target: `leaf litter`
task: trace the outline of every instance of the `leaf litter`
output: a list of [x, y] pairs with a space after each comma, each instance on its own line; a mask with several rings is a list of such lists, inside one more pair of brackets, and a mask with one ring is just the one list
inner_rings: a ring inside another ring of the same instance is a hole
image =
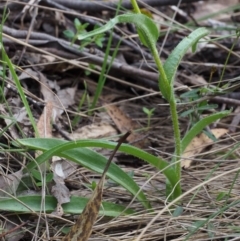
[[[192, 160], [187, 158], [193, 158], [197, 156], [197, 154], [201, 153], [202, 150], [208, 146], [214, 143], [214, 140], [209, 138], [205, 133], [201, 133], [199, 136], [194, 138], [186, 148], [182, 155], [181, 166], [185, 168], [189, 168], [192, 162]], [[227, 132], [228, 134], [228, 129], [220, 128], [216, 129], [211, 129], [211, 134], [213, 134], [216, 139], [217, 139], [226, 134]]]
[[[122, 133], [127, 132], [125, 131], [131, 130], [140, 129], [140, 126], [129, 117], [115, 105], [105, 105], [107, 112], [114, 122], [117, 127], [120, 131]], [[135, 146], [140, 148], [144, 148], [147, 146], [147, 142], [146, 135], [145, 136], [141, 134], [132, 132], [127, 139], [127, 141]]]
[[[103, 49], [88, 48], [88, 52], [70, 49], [62, 40], [66, 40], [61, 34], [65, 28], [74, 29], [73, 19], [61, 12], [61, 16], [50, 10], [46, 11], [39, 6], [38, 14], [45, 17], [38, 18], [28, 41], [21, 30], [28, 30], [29, 19], [33, 18], [34, 10], [30, 14], [26, 8], [21, 22], [15, 19], [23, 7], [11, 2], [9, 18], [5, 23], [10, 29], [4, 28], [8, 35], [22, 39], [41, 50], [47, 50], [48, 54], [40, 54], [32, 48], [28, 47], [21, 58], [20, 44], [4, 37], [3, 40], [14, 63], [20, 62], [22, 66], [27, 66], [22, 73], [18, 73], [35, 117], [41, 130], [42, 136], [59, 137], [61, 135], [52, 124], [57, 124], [67, 137], [74, 139], [85, 138], [113, 138], [119, 133], [124, 133], [128, 128], [138, 130], [146, 126], [147, 119], [142, 110], [143, 106], [156, 109], [151, 120], [151, 127], [147, 133], [136, 132], [128, 141], [133, 144], [146, 140], [146, 135], [150, 143], [140, 145], [141, 149], [152, 145], [154, 151], [164, 157], [170, 159], [174, 151], [172, 130], [168, 107], [164, 106], [165, 102], [159, 96], [139, 98], [142, 94], [151, 93], [158, 90], [156, 80], [154, 76], [154, 67], [146, 56], [145, 48], [139, 48], [141, 54], [125, 43], [121, 49], [121, 57], [124, 61], [117, 59], [121, 64], [121, 69], [114, 68], [120, 64], [114, 61], [113, 69], [108, 75], [105, 89], [109, 92], [116, 92], [121, 100], [131, 97], [139, 97], [134, 101], [129, 101], [116, 105], [111, 101], [103, 105], [99, 103], [92, 117], [82, 117], [73, 132], [70, 131], [70, 123], [64, 111], [68, 113], [70, 119], [79, 114], [86, 116], [92, 96], [84, 102], [81, 109], [77, 112], [77, 106], [84, 90], [82, 78], [97, 82], [98, 72], [85, 77], [85, 70], [90, 62], [100, 66], [95, 66], [96, 72], [103, 63], [89, 54], [95, 50], [98, 58], [104, 55]], [[173, 220], [171, 212], [164, 213], [145, 233], [142, 240], [184, 240], [188, 232], [206, 217], [224, 207], [224, 203], [230, 203], [239, 197], [238, 179], [233, 183], [234, 175], [227, 175], [208, 183], [197, 192], [192, 192], [182, 199], [182, 214]], [[154, 207], [154, 213], [148, 213], [134, 200], [131, 207], [140, 212], [127, 216], [120, 216], [114, 220], [99, 219], [94, 225], [92, 234], [89, 240], [134, 240], [156, 213], [164, 208], [166, 204], [166, 199], [164, 194], [165, 180], [161, 174], [157, 174], [155, 169], [136, 160], [121, 162], [117, 159], [119, 163], [126, 172], [134, 171], [134, 179], [143, 187]], [[231, 146], [239, 144], [238, 124], [233, 123], [235, 127], [232, 133], [228, 133], [229, 124], [234, 117], [228, 117], [217, 124], [218, 130], [223, 130], [222, 134], [214, 136], [218, 139], [223, 135], [221, 142], [214, 142], [201, 133], [195, 140], [195, 147], [189, 145], [189, 150], [194, 148], [194, 152], [185, 151], [183, 155], [184, 159], [195, 160], [188, 169], [184, 170], [182, 174], [183, 189], [188, 190], [204, 182], [209, 175], [216, 176], [235, 168], [239, 163], [238, 147], [233, 152]], [[176, 95], [183, 91], [204, 87], [214, 87], [218, 85], [227, 55], [233, 41], [230, 37], [210, 44], [206, 44], [198, 53], [186, 56], [182, 62], [175, 82], [177, 87], [184, 87], [175, 91]], [[182, 4], [177, 10], [176, 20], [182, 23], [192, 21], [193, 17], [198, 25], [206, 25], [214, 29], [214, 34], [221, 37], [232, 34], [235, 30], [238, 19], [238, 8], [217, 13], [239, 2], [234, 1], [213, 1], [194, 3], [187, 5]], [[24, 109], [9, 76], [6, 80], [11, 87], [4, 86], [6, 99], [9, 106], [1, 105], [1, 112], [2, 118], [1, 129], [7, 127], [7, 131], [1, 138], [2, 143], [8, 145], [11, 139], [18, 139], [22, 134], [16, 124], [17, 122], [26, 136], [33, 136], [31, 128]], [[191, 240], [223, 239], [236, 237], [240, 224], [236, 216], [237, 207], [231, 207], [222, 215], [218, 215], [210, 219], [208, 224], [191, 236]], [[80, 189], [71, 191], [78, 191], [81, 196], [90, 196], [92, 192], [83, 185], [99, 180], [99, 176], [83, 168], [74, 166], [66, 161], [53, 159], [53, 168], [60, 187], [55, 192], [59, 195], [58, 191], [65, 188], [64, 180], [70, 175], [77, 179]], [[13, 195], [19, 191], [15, 188], [22, 179], [21, 165], [1, 152], [1, 162], [3, 166], [2, 179], [2, 189]], [[132, 198], [125, 190], [118, 186], [106, 187], [103, 195], [105, 199], [127, 205], [131, 202]], [[225, 75], [221, 83], [230, 87], [238, 73], [238, 47], [237, 45], [226, 67]], [[173, 7], [156, 8], [153, 17], [160, 16], [159, 21], [162, 33], [168, 28], [167, 18], [175, 12]], [[163, 59], [185, 35], [184, 30], [171, 33], [161, 55]], [[52, 237], [63, 235], [55, 230], [61, 230], [63, 225], [56, 226], [56, 219], [48, 218], [50, 226], [39, 230], [36, 236], [40, 240], [46, 230], [50, 231]], [[181, 118], [181, 130], [183, 134], [191, 124], [191, 117]], [[62, 216], [61, 203], [69, 197], [63, 191], [63, 199], [60, 198], [55, 214]], [[109, 112], [114, 123], [110, 122], [103, 122], [103, 107]], [[126, 66], [136, 70], [138, 74], [126, 74]], [[103, 14], [105, 19], [112, 18], [110, 10], [106, 10]], [[89, 10], [85, 10], [86, 16], [97, 15]], [[204, 147], [211, 145], [211, 151], [204, 152]], [[10, 174], [6, 174], [9, 164], [13, 170]], [[208, 13], [212, 16], [202, 20], [200, 19]], [[218, 69], [210, 78], [213, 67]], [[144, 77], [142, 70], [148, 71], [148, 75]], [[69, 63], [68, 58], [74, 60], [74, 64]], [[19, 181], [14, 175], [19, 172]], [[191, 108], [179, 106], [179, 112], [184, 108]], [[130, 31], [126, 25], [121, 28]], [[75, 66], [79, 65], [84, 62], [80, 69]], [[9, 107], [14, 115], [9, 115]], [[190, 16], [188, 6], [192, 7]], [[162, 37], [159, 43], [165, 43]], [[51, 111], [44, 117], [44, 112]], [[80, 171], [81, 178], [76, 178]], [[32, 239], [26, 235], [25, 240]], [[43, 36], [43, 31], [49, 35]], [[224, 197], [219, 202], [219, 196]], [[79, 99], [75, 98], [80, 92]], [[187, 99], [190, 103], [195, 100]], [[60, 57], [66, 58], [64, 62]], [[205, 159], [200, 158], [203, 154]], [[6, 184], [8, 179], [8, 188]]]

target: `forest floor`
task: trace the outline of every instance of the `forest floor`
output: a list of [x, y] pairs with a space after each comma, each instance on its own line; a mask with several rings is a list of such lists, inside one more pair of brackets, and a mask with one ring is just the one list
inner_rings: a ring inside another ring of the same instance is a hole
[[[52, 182], [45, 184], [39, 172], [26, 173], [24, 167], [40, 155], [22, 147], [21, 151], [14, 146], [12, 141], [38, 137], [29, 117], [28, 110], [32, 113], [39, 136], [43, 138], [56, 138], [60, 140], [102, 140], [117, 141], [122, 134], [131, 129], [134, 133], [127, 139], [127, 143], [170, 163], [175, 153], [175, 141], [169, 105], [159, 90], [159, 75], [151, 53], [140, 43], [135, 26], [130, 23], [122, 23], [115, 26], [113, 30], [90, 39], [78, 40], [77, 35], [93, 29], [120, 14], [132, 11], [130, 1], [124, 1], [120, 4], [116, 1], [67, 1], [57, 0], [13, 1], [9, 0], [0, 2], [1, 21], [1, 42], [17, 74], [15, 79], [4, 57], [0, 69], [1, 80], [0, 126], [1, 130], [0, 201], [1, 238], [8, 241], [47, 240], [61, 240], [75, 222], [81, 210], [72, 199], [68, 207], [62, 199], [59, 212], [55, 198], [68, 192], [65, 196], [91, 198], [93, 186], [101, 179], [101, 172], [94, 163], [92, 168], [61, 159], [60, 163], [67, 162], [66, 166], [61, 168], [64, 177], [53, 193]], [[206, 27], [210, 33], [198, 45], [194, 54], [190, 49], [181, 61], [174, 82], [174, 93], [176, 98], [181, 137], [183, 137], [194, 124], [205, 117], [229, 109], [229, 115], [205, 127], [203, 131], [193, 139], [181, 156], [181, 185], [183, 194], [179, 202], [169, 205], [171, 201], [166, 194], [166, 178], [160, 170], [145, 161], [118, 151], [113, 160], [141, 189], [153, 209], [148, 209], [129, 190], [107, 177], [103, 190], [103, 201], [107, 202], [105, 212], [101, 210], [95, 223], [89, 240], [108, 241], [217, 240], [240, 240], [239, 204], [240, 206], [239, 177], [239, 142], [240, 102], [239, 79], [240, 47], [239, 43], [240, 5], [237, 0], [221, 1], [178, 1], [169, 0], [163, 1], [143, 0], [139, 2], [142, 11], [156, 22], [160, 32], [157, 47], [163, 64], [181, 40], [199, 27]], [[96, 152], [108, 159], [113, 151], [105, 148], [94, 148]], [[16, 77], [22, 86], [29, 108], [25, 104], [16, 84]], [[124, 213], [125, 207], [130, 213]], [[115, 204], [111, 209], [110, 203]], [[54, 157], [54, 161], [60, 161]]]

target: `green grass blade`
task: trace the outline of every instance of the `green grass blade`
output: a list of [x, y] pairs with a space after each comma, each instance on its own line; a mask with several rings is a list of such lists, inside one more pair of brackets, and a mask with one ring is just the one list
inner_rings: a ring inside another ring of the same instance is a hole
[[182, 40], [171, 53], [165, 62], [163, 67], [170, 85], [174, 84], [173, 83], [176, 72], [181, 60], [186, 53], [189, 48], [196, 44], [199, 40], [200, 39], [208, 34], [208, 30], [205, 28], [198, 28], [189, 35]]
[[[101, 72], [99, 77], [97, 87], [95, 92], [93, 101], [91, 107], [91, 109], [94, 109], [99, 98], [102, 92], [106, 79], [106, 73], [107, 75], [111, 68], [111, 66], [117, 54], [121, 40], [119, 42], [115, 48], [114, 52], [111, 58], [110, 63], [108, 63], [108, 59], [112, 42], [113, 36], [112, 31], [111, 31], [109, 36], [107, 46], [105, 50], [105, 54], [103, 64], [101, 68]], [[117, 7], [115, 15], [118, 15], [121, 6], [121, 2], [119, 2]], [[108, 64], [108, 69], [107, 67]]]
[[[42, 138], [38, 139], [32, 138], [34, 139], [25, 139], [26, 142], [19, 140], [23, 144], [34, 149], [45, 151], [43, 154], [36, 158], [36, 161], [28, 164], [26, 168], [30, 171], [32, 169], [36, 167], [36, 162], [40, 165], [42, 163], [49, 159], [53, 156], [60, 156], [70, 160], [98, 173], [102, 173], [107, 163], [107, 159], [101, 155], [87, 148], [78, 148], [83, 146], [82, 145], [81, 141], [66, 142], [66, 141], [55, 139], [50, 139]], [[146, 208], [151, 208], [150, 204], [147, 200], [144, 194], [140, 189], [133, 179], [114, 163], [111, 164], [107, 173], [107, 176], [114, 181], [125, 188], [127, 190], [134, 195], [137, 195], [138, 200], [142, 202], [143, 206]]]
[[[174, 197], [178, 197], [181, 193], [181, 189], [179, 184], [177, 184], [179, 180], [178, 179], [175, 171], [173, 167], [169, 167], [169, 163], [163, 160], [159, 157], [156, 157], [142, 150], [132, 146], [126, 144], [122, 144], [119, 149], [119, 151], [129, 154], [145, 161], [162, 171], [165, 176], [166, 176], [173, 187], [175, 187]], [[70, 147], [72, 144], [76, 147], [99, 147], [103, 148], [114, 149], [116, 145], [116, 142], [112, 142], [103, 140], [83, 140], [71, 142], [68, 142], [64, 140], [57, 139], [35, 138], [28, 139], [19, 139], [18, 142], [23, 145], [32, 149], [47, 150], [56, 146], [58, 146], [64, 143], [69, 143]], [[70, 151], [65, 151], [60, 155], [69, 159], [69, 157], [73, 158], [74, 157], [81, 154], [81, 153], [87, 151], [85, 150], [91, 151], [88, 149], [84, 149], [74, 149]], [[105, 160], [104, 163], [96, 169], [96, 167], [94, 171], [98, 172], [102, 172], [105, 166]], [[30, 169], [37, 165], [32, 161], [29, 165]], [[84, 166], [88, 165], [89, 162], [85, 160]], [[109, 178], [113, 178], [110, 175]]]
[[34, 129], [35, 134], [38, 136], [38, 132], [37, 128], [36, 123], [32, 114], [30, 107], [26, 98], [23, 90], [19, 80], [12, 63], [10, 59], [8, 57], [3, 46], [2, 47], [0, 42], [0, 48], [2, 49], [2, 53], [3, 61], [5, 61], [7, 65], [15, 83], [17, 89], [23, 103], [26, 109], [27, 113], [29, 117], [29, 119]]
[[[105, 54], [103, 63], [101, 68], [101, 72], [99, 77], [98, 80], [97, 88], [96, 88], [93, 101], [91, 105], [90, 109], [94, 109], [101, 94], [104, 86], [105, 84], [106, 79], [106, 75], [104, 74], [108, 74], [108, 71], [106, 72], [108, 61], [108, 59], [110, 51], [112, 40], [112, 31], [108, 39], [107, 47], [105, 51]], [[112, 56], [111, 62], [113, 62], [113, 58]], [[111, 65], [111, 63], [109, 66], [109, 70]], [[117, 51], [118, 49], [118, 48], [114, 50]]]
[[202, 119], [193, 126], [184, 137], [182, 140], [182, 150], [184, 151], [189, 144], [195, 136], [196, 136], [201, 133], [202, 130], [208, 125], [219, 119], [220, 119], [228, 115], [229, 115], [230, 111], [223, 111], [215, 114], [213, 114]]
[[[15, 198], [0, 198], [0, 210], [12, 212], [23, 213], [41, 212], [42, 195], [31, 195], [29, 196], [22, 196]], [[123, 206], [108, 202], [103, 202], [100, 210], [99, 215], [103, 215], [113, 217], [119, 216], [121, 214], [126, 215], [135, 213], [132, 209], [127, 209]], [[80, 214], [83, 210], [87, 203], [89, 199], [81, 197], [72, 196], [69, 203], [63, 204], [62, 206], [65, 214]], [[54, 211], [57, 205], [57, 201], [55, 197], [48, 195], [45, 198], [45, 209], [48, 214]]]

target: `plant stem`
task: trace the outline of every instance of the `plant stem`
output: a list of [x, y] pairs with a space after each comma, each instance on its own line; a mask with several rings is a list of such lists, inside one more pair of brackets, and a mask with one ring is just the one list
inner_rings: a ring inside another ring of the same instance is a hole
[[151, 117], [152, 116], [148, 115], [147, 128], [148, 131], [150, 127], [150, 121]]
[[135, 13], [141, 13], [141, 12], [136, 1], [137, 0], [131, 0], [131, 3], [134, 9]]
[[[158, 57], [158, 52], [156, 46], [152, 46], [151, 51], [153, 55], [153, 57], [159, 72], [160, 73], [159, 82], [162, 81], [164, 82], [165, 88], [168, 88], [163, 92], [168, 93], [169, 97], [168, 95], [167, 101], [170, 102], [170, 99], [173, 98], [174, 98], [173, 91], [172, 92], [171, 87], [166, 75], [165, 71], [164, 70], [163, 65], [159, 56]], [[161, 88], [160, 90], [162, 91]]]
[[181, 139], [179, 125], [177, 110], [177, 107], [176, 102], [174, 96], [169, 103], [170, 105], [170, 109], [173, 126], [174, 135], [175, 143], [175, 153], [176, 157], [174, 159], [175, 165], [175, 169], [179, 179], [181, 178], [181, 164], [179, 161], [181, 157], [182, 150], [181, 143]]
[[169, 82], [165, 73], [163, 66], [159, 57], [158, 54], [157, 50], [155, 46], [153, 46], [152, 49], [152, 53], [156, 64], [159, 71], [160, 75], [159, 81], [163, 81], [166, 88], [169, 88], [165, 91], [169, 94], [169, 98], [166, 100], [168, 101], [170, 105], [170, 109], [173, 126], [174, 135], [175, 143], [175, 152], [176, 156], [175, 161], [176, 162], [175, 166], [176, 172], [180, 179], [181, 173], [181, 164], [177, 161], [180, 159], [181, 155], [181, 141], [179, 125], [177, 110], [176, 102], [175, 97], [173, 91], [173, 86], [170, 86]]
[[[162, 64], [160, 58], [159, 58], [157, 49], [155, 45], [150, 43], [148, 43], [148, 46], [150, 50], [151, 51], [158, 69], [161, 77], [161, 81], [163, 81], [166, 89], [165, 88], [164, 93], [168, 93], [169, 94], [168, 102], [171, 97], [170, 92], [171, 94], [171, 88], [168, 80], [166, 75]], [[131, 3], [133, 7], [135, 12], [141, 14], [141, 12], [139, 8], [136, 0], [131, 0]], [[145, 39], [146, 41], [148, 40], [146, 39]], [[147, 35], [146, 38], [148, 37]]]
[[[181, 173], [181, 165], [179, 161], [179, 160], [181, 156], [181, 139], [179, 125], [176, 102], [174, 94], [173, 87], [167, 77], [160, 58], [156, 47], [154, 44], [151, 44], [148, 46], [152, 54], [157, 67], [160, 74], [159, 79], [159, 85], [160, 87], [161, 86], [160, 90], [165, 98], [166, 98], [170, 105], [171, 116], [173, 125], [174, 136], [175, 142], [175, 150], [176, 158], [174, 158], [175, 165], [175, 169], [179, 179], [180, 181]], [[131, 3], [136, 13], [140, 13], [140, 10], [137, 4], [136, 0], [131, 0]], [[160, 81], [161, 81], [161, 85], [160, 85]]]

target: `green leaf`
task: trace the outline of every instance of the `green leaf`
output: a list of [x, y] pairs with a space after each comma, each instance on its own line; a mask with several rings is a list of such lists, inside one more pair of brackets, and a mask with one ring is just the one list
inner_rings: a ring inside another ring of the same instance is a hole
[[203, 130], [202, 132], [210, 139], [214, 142], [218, 141], [217, 140], [217, 138], [213, 135], [214, 134], [208, 131]]
[[28, 115], [30, 121], [33, 127], [35, 134], [35, 136], [39, 136], [37, 126], [31, 110], [29, 104], [27, 100], [20, 81], [15, 71], [15, 66], [13, 65], [6, 52], [1, 43], [0, 45], [3, 63], [6, 63], [9, 69], [9, 72], [11, 75], [18, 92], [21, 98], [21, 100], [23, 104]]
[[197, 48], [197, 45], [198, 41], [196, 41], [192, 46], [192, 52], [195, 53]]
[[197, 41], [208, 34], [208, 30], [205, 28], [199, 28], [194, 31], [188, 36], [183, 39], [176, 47], [171, 53], [165, 62], [163, 67], [166, 74], [168, 80], [171, 86], [173, 85], [174, 79], [176, 72], [181, 60], [186, 53], [188, 49], [192, 46], [197, 43]]
[[[102, 173], [107, 163], [107, 159], [101, 155], [87, 148], [84, 148], [82, 142], [84, 141], [78, 141], [68, 142], [63, 140], [42, 138], [38, 139], [31, 139], [19, 140], [20, 143], [33, 149], [45, 151], [44, 153], [36, 158], [36, 161], [31, 162], [26, 166], [29, 171], [36, 167], [36, 162], [39, 165], [53, 156], [59, 156], [80, 164], [85, 167], [98, 173]], [[145, 208], [151, 208], [150, 204], [147, 200], [144, 194], [140, 189], [133, 179], [114, 163], [111, 164], [107, 173], [107, 176], [114, 181], [122, 186], [131, 193], [135, 196], [136, 195], [139, 201], [141, 201]], [[113, 149], [117, 143], [114, 143]]]
[[189, 115], [195, 111], [195, 109], [189, 109], [189, 110], [182, 112], [179, 116], [181, 117], [185, 117]]
[[180, 98], [187, 98], [194, 99], [198, 99], [202, 96], [199, 95], [200, 88], [196, 88], [196, 89], [191, 90], [180, 95]]
[[[159, 157], [156, 157], [142, 150], [132, 146], [126, 144], [122, 144], [119, 149], [119, 151], [123, 152], [130, 155], [134, 156], [147, 162], [162, 171], [169, 181], [173, 190], [174, 188], [173, 196], [177, 197], [181, 194], [181, 190], [177, 176], [175, 170], [170, 164]], [[112, 142], [103, 140], [83, 140], [71, 142], [66, 142], [68, 141], [58, 139], [40, 138], [30, 138], [28, 139], [19, 139], [17, 142], [23, 145], [32, 149], [43, 150], [47, 150], [56, 146], [60, 145], [64, 143], [74, 143], [80, 147], [99, 147], [103, 148], [114, 149], [116, 145], [116, 142]], [[90, 165], [88, 159], [87, 160], [88, 155], [86, 153], [85, 161], [81, 159], [81, 164], [88, 168], [89, 164], [93, 171], [95, 171], [101, 174], [105, 166], [106, 160], [102, 161], [102, 155], [96, 164], [95, 160]], [[74, 149], [67, 151], [62, 152], [60, 155], [68, 159], [75, 159], [75, 157], [82, 156], [85, 151], [90, 149], [83, 148]], [[117, 183], [120, 181], [116, 181], [112, 173], [108, 172], [107, 176]], [[31, 169], [37, 165], [33, 162], [29, 164], [31, 164]], [[111, 165], [109, 170], [111, 170]], [[98, 165], [98, 167], [95, 166]]]
[[70, 39], [73, 39], [75, 35], [73, 31], [69, 30], [64, 30], [63, 32], [66, 37]]
[[200, 114], [204, 111], [202, 110], [206, 110], [215, 109], [219, 106], [216, 104], [208, 105], [207, 103], [206, 105], [195, 107], [194, 109], [190, 109], [181, 113], [180, 115], [181, 117], [185, 117], [194, 112], [196, 112]]
[[145, 114], [148, 115], [149, 113], [149, 109], [145, 107], [142, 108], [142, 109]]
[[194, 232], [200, 228], [203, 227], [206, 222], [206, 220], [197, 220], [199, 221], [195, 221], [192, 225], [187, 228], [189, 231]]
[[[34, 178], [37, 180], [42, 182], [42, 177], [40, 172], [34, 169], [31, 171], [31, 172]], [[45, 179], [46, 183], [50, 182], [53, 178], [53, 173], [48, 173], [46, 176], [46, 181]]]
[[103, 45], [104, 37], [100, 35], [96, 37], [95, 41], [94, 41], [97, 46], [101, 48], [103, 47]]
[[174, 211], [172, 216], [175, 217], [181, 216], [182, 215], [184, 210], [183, 211], [183, 207], [179, 206], [178, 205]]
[[204, 110], [208, 110], [215, 109], [219, 106], [216, 104], [204, 104], [203, 102], [203, 105], [198, 105], [200, 106], [196, 107], [196, 109], [199, 113], [201, 111], [202, 112]]
[[215, 230], [216, 232], [216, 229], [213, 223], [211, 222], [209, 222], [207, 226], [207, 231], [210, 239], [212, 240], [216, 235]]
[[217, 195], [216, 200], [219, 201], [220, 201], [228, 197], [228, 193], [226, 192], [221, 192]]
[[[39, 212], [43, 210], [42, 203], [42, 195], [31, 195], [29, 196], [22, 196], [14, 198], [0, 198], [0, 210], [21, 213], [30, 213]], [[126, 209], [126, 207], [108, 202], [103, 202], [100, 210], [99, 215], [102, 215], [114, 217], [121, 215], [119, 214], [124, 214], [126, 215], [135, 213], [132, 209]], [[83, 210], [87, 203], [89, 199], [81, 197], [73, 196], [70, 198], [70, 202], [62, 205], [65, 214], [80, 214]], [[55, 197], [48, 195], [45, 198], [44, 209], [48, 213], [53, 212], [57, 206], [57, 201]]]
[[134, 24], [137, 28], [140, 38], [143, 44], [150, 48], [151, 48], [152, 45], [155, 45], [159, 36], [159, 32], [158, 28], [152, 19], [143, 14], [129, 13], [127, 14], [119, 15], [109, 21], [108, 22], [107, 24], [87, 33], [84, 33], [78, 36], [78, 39], [81, 40], [94, 36], [98, 34], [101, 34], [113, 28], [116, 24], [121, 23], [130, 23]]
[[79, 31], [86, 32], [87, 32], [86, 29], [89, 25], [89, 23], [85, 23], [78, 28], [78, 33]]
[[[89, 63], [88, 65], [89, 69], [95, 70], [96, 68], [97, 67], [93, 64]], [[84, 71], [85, 75], [87, 75], [87, 76], [91, 74], [91, 71], [87, 69]], [[84, 101], [87, 95], [86, 87], [85, 86], [85, 91], [83, 97], [84, 95]], [[83, 102], [81, 105], [82, 107]], [[81, 108], [77, 109], [80, 110], [80, 109]]]
[[220, 119], [228, 115], [229, 115], [230, 111], [223, 111], [218, 113], [210, 115], [202, 119], [193, 126], [187, 133], [182, 140], [182, 151], [184, 151], [189, 144], [195, 136], [196, 136], [201, 133], [202, 130], [208, 125], [219, 119]]
[[80, 21], [78, 20], [80, 19], [75, 18], [74, 21], [74, 25], [76, 29], [79, 29], [81, 26], [82, 25]]

